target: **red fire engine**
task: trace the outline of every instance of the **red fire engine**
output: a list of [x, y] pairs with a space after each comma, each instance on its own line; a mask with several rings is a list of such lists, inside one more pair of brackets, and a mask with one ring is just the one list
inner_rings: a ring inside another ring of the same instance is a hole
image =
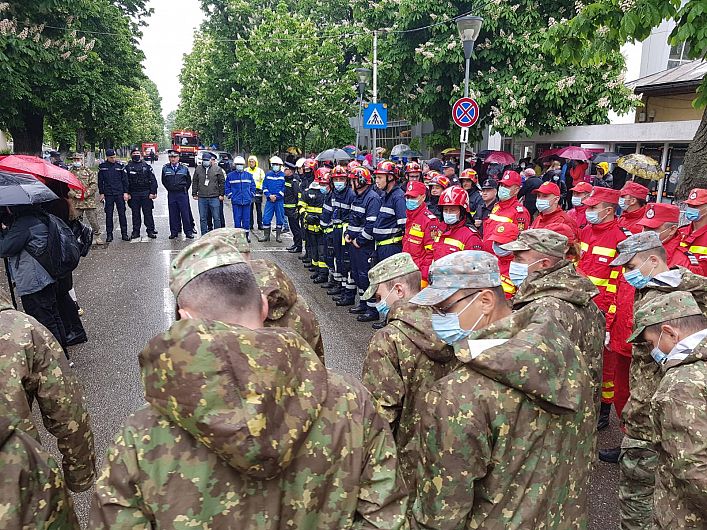
[[200, 138], [196, 132], [189, 130], [175, 130], [171, 132], [172, 150], [178, 152], [180, 156], [180, 162], [187, 162], [189, 166], [196, 167], [196, 156], [200, 142]]

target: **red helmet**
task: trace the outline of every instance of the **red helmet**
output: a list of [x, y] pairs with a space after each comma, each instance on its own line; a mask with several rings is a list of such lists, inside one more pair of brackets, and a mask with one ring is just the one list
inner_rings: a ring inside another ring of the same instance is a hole
[[397, 177], [398, 169], [394, 162], [390, 161], [383, 160], [378, 164], [374, 174], [392, 175]]
[[419, 163], [413, 161], [406, 164], [404, 170], [405, 174], [412, 173], [421, 173], [422, 169]]
[[317, 169], [314, 173], [314, 181], [320, 184], [329, 184], [330, 180], [330, 174], [331, 170], [327, 167], [322, 167]]
[[440, 196], [438, 206], [459, 206], [463, 208], [468, 212], [470, 211], [470, 206], [468, 193], [461, 187], [455, 185], [444, 190]]
[[314, 159], [309, 158], [304, 161], [302, 166], [305, 171], [308, 170], [313, 171], [317, 170], [318, 166], [318, 162]]
[[476, 171], [473, 169], [469, 168], [462, 171], [462, 172], [459, 178], [462, 179], [468, 179], [473, 181], [473, 182], [478, 184], [478, 175]]
[[430, 170], [424, 174], [424, 181], [427, 185], [431, 185], [433, 180], [442, 174], [435, 170]]
[[357, 167], [352, 170], [349, 174], [349, 179], [353, 180], [359, 184], [360, 186], [372, 184], [372, 177], [370, 172], [367, 168], [363, 167]]
[[449, 178], [436, 172], [435, 173], [430, 180], [430, 185], [438, 185], [445, 189], [449, 188], [451, 186], [451, 182]]
[[347, 166], [347, 169], [349, 172], [353, 170], [354, 168], [361, 167], [361, 163], [356, 160], [352, 160], [354, 161], [349, 162]]
[[346, 168], [342, 166], [338, 165], [333, 169], [333, 170], [330, 175], [331, 178], [341, 177], [346, 178], [348, 177], [348, 172]]

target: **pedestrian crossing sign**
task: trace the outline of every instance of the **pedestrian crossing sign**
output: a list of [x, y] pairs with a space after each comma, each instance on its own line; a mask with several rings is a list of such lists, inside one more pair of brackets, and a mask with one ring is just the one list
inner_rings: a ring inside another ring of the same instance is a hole
[[387, 129], [387, 105], [380, 103], [370, 103], [365, 106], [363, 114], [363, 127], [366, 129]]

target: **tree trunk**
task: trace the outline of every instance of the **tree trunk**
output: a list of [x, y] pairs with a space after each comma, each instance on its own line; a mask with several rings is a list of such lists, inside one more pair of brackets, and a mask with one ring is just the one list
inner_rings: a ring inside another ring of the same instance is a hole
[[22, 118], [23, 124], [18, 127], [12, 127], [9, 129], [14, 141], [14, 154], [27, 154], [41, 157], [44, 132], [44, 115], [33, 111], [26, 109], [22, 111]]
[[696, 188], [700, 188], [707, 189], [707, 109], [705, 109], [700, 125], [685, 155], [682, 178], [676, 190], [675, 195], [677, 200], [682, 200], [686, 199], [691, 189]]
[[76, 151], [79, 153], [83, 153], [84, 151], [86, 140], [86, 130], [82, 128], [78, 128], [76, 132]]

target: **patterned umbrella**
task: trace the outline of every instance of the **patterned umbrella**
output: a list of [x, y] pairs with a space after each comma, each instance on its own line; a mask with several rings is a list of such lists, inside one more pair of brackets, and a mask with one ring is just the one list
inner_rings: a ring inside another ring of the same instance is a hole
[[616, 165], [624, 170], [628, 173], [641, 178], [649, 180], [661, 180], [666, 175], [657, 161], [647, 156], [640, 154], [630, 154], [620, 158], [616, 161]]

